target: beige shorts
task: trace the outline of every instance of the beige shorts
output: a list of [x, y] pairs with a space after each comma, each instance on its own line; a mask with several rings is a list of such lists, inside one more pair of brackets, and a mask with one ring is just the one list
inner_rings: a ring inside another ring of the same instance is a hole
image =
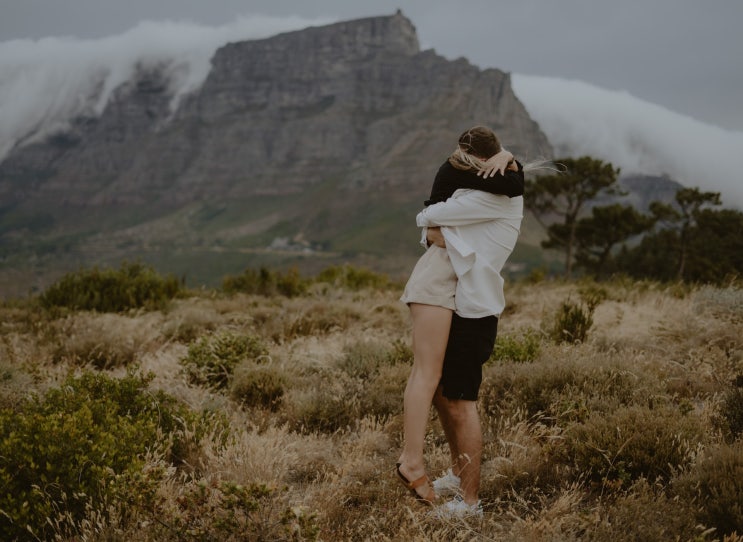
[[440, 306], [448, 309], [455, 310], [455, 293], [457, 282], [457, 277], [452, 266], [445, 248], [432, 245], [418, 260], [405, 287], [404, 292], [400, 300], [406, 303], [417, 303]]

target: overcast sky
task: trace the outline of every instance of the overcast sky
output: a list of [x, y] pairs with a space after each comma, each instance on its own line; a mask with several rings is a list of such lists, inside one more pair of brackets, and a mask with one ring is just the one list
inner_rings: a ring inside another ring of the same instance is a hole
[[145, 20], [189, 21], [211, 25], [223, 25], [242, 15], [298, 16], [309, 20], [327, 21], [390, 14], [399, 8], [414, 22], [423, 48], [432, 48], [449, 59], [463, 56], [480, 67], [496, 67], [510, 72], [579, 80], [613, 90], [621, 90], [690, 117], [733, 130], [743, 129], [743, 0], [459, 0], [375, 0], [370, 2], [341, 0], [0, 0], [0, 41], [51, 36], [102, 37], [122, 32]]

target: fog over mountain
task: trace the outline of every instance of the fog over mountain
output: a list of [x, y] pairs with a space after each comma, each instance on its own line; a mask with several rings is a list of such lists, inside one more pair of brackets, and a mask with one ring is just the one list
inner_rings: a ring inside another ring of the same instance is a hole
[[576, 155], [590, 155], [609, 161], [622, 168], [622, 173], [666, 174], [683, 185], [721, 193], [724, 205], [743, 208], [743, 173], [738, 159], [743, 149], [743, 132], [728, 130], [693, 119], [637, 98], [625, 92], [610, 91], [579, 81], [513, 74], [512, 81], [515, 92], [550, 140], [557, 156]]
[[[140, 68], [159, 67], [167, 72], [175, 106], [179, 98], [202, 84], [209, 70], [209, 60], [216, 49], [227, 42], [261, 38], [281, 32], [331, 22], [298, 18], [251, 17], [238, 19], [228, 25], [213, 27], [188, 23], [144, 22], [121, 34], [94, 40], [71, 38], [47, 38], [39, 40], [17, 40], [0, 43], [0, 161], [16, 146], [34, 141], [64, 128], [69, 120], [81, 114], [94, 115], [100, 113], [114, 90]], [[514, 90], [552, 142], [558, 156], [589, 154], [611, 162], [625, 173], [667, 174], [683, 184], [721, 192], [725, 205], [743, 208], [743, 185], [737, 157], [743, 147], [743, 132], [731, 131], [697, 121], [621, 92], [610, 91], [578, 81], [528, 75], [512, 74]]]

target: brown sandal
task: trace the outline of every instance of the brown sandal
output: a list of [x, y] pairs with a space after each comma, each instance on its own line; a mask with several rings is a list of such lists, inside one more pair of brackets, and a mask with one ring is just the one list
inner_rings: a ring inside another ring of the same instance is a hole
[[[429, 482], [429, 480], [426, 474], [411, 482], [401, 473], [400, 469], [401, 463], [397, 463], [397, 474], [405, 486], [418, 501], [427, 505], [433, 505], [436, 498], [435, 492]], [[415, 489], [426, 483], [429, 483], [429, 488], [428, 493], [424, 496], [418, 493]]]

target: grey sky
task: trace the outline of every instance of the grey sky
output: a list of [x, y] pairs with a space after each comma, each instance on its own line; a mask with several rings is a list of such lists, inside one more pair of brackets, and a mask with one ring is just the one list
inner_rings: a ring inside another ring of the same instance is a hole
[[331, 17], [339, 20], [392, 13], [399, 7], [416, 25], [422, 47], [431, 48], [450, 59], [463, 56], [481, 67], [495, 67], [517, 73], [551, 76], [585, 81], [608, 89], [625, 90], [635, 96], [689, 116], [730, 129], [743, 130], [743, 19], [743, 0], [623, 0], [553, 0], [471, 1], [377, 0], [373, 2], [333, 0], [0, 0], [0, 40], [54, 36], [100, 37], [122, 32], [143, 20], [185, 20], [212, 25], [223, 24], [240, 15], [304, 16], [308, 18]]

